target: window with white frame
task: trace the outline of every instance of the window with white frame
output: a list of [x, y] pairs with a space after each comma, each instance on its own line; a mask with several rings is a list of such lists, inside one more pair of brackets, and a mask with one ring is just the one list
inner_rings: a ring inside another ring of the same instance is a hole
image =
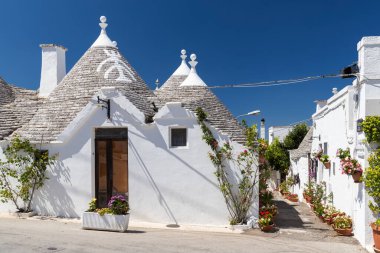
[[171, 128], [170, 131], [170, 146], [173, 147], [186, 147], [187, 145], [187, 129], [185, 128]]

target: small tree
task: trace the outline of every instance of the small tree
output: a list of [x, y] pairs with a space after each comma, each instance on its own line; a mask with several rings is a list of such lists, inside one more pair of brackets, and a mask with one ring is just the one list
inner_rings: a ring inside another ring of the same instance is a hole
[[11, 201], [19, 212], [31, 212], [31, 205], [35, 190], [41, 188], [47, 178], [46, 171], [48, 166], [53, 164], [56, 156], [49, 156], [48, 152], [42, 151], [31, 144], [28, 139], [23, 139], [17, 136], [11, 139], [10, 145], [6, 148], [4, 153], [7, 161], [0, 161], [0, 200], [4, 203]]
[[306, 135], [308, 131], [308, 126], [304, 123], [300, 124], [298, 124], [293, 127], [293, 128], [288, 134], [285, 138], [283, 142], [285, 149], [289, 150], [293, 149], [297, 149], [302, 141]]
[[269, 145], [266, 151], [265, 156], [270, 166], [275, 170], [279, 171], [283, 174], [287, 174], [288, 169], [290, 165], [289, 155], [287, 150], [286, 150], [278, 139], [279, 138], [275, 138], [273, 142]]

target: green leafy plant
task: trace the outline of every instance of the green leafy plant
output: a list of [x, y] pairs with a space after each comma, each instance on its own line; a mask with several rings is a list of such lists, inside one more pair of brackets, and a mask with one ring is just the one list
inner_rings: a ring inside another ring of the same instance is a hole
[[320, 157], [320, 161], [323, 163], [327, 163], [330, 162], [329, 157], [327, 154], [325, 154]]
[[[199, 106], [196, 110], [198, 121], [203, 133], [202, 139], [210, 146], [211, 150], [208, 155], [216, 169], [215, 174], [217, 178], [219, 187], [227, 206], [230, 216], [230, 224], [233, 225], [246, 223], [249, 210], [252, 205], [254, 197], [254, 190], [258, 180], [258, 171], [257, 152], [255, 151], [254, 144], [256, 141], [257, 134], [253, 128], [247, 131], [247, 145], [249, 149], [235, 155], [232, 147], [229, 143], [219, 144], [206, 124], [207, 114]], [[231, 184], [225, 165], [230, 162], [234, 165], [235, 171], [239, 172], [237, 187], [237, 190], [234, 189], [234, 184]]]
[[302, 141], [306, 135], [309, 129], [307, 125], [308, 124], [303, 123], [302, 124], [298, 124], [294, 126], [284, 139], [283, 144], [285, 148], [285, 149], [289, 150], [293, 149], [297, 149]]
[[340, 158], [342, 160], [346, 158], [351, 158], [350, 151], [349, 147], [348, 149], [347, 147], [344, 151], [342, 148], [339, 148], [336, 153], [336, 156]]
[[98, 199], [94, 198], [89, 202], [89, 209], [88, 207], [87, 212], [95, 212], [97, 208], [96, 205], [97, 200]]
[[0, 161], [0, 198], [3, 203], [11, 201], [19, 212], [31, 212], [31, 206], [35, 191], [43, 186], [45, 181], [47, 178], [46, 173], [48, 166], [53, 165], [56, 157], [55, 155], [49, 156], [48, 152], [40, 150], [30, 143], [31, 142], [18, 136], [14, 136], [11, 140], [10, 143], [4, 152], [5, 156], [5, 161]]
[[270, 191], [264, 191], [260, 192], [260, 202], [263, 206], [272, 205], [273, 203], [273, 193]]
[[380, 116], [366, 116], [365, 120], [361, 123], [361, 125], [365, 134], [368, 143], [374, 142], [379, 143], [380, 141]]
[[379, 215], [380, 213], [380, 150], [376, 150], [368, 157], [369, 167], [365, 170], [364, 177], [364, 184], [365, 184], [368, 195], [372, 197], [373, 201], [369, 201], [369, 207], [371, 210], [375, 215]]
[[279, 171], [284, 174], [287, 174], [290, 165], [289, 154], [287, 150], [286, 150], [278, 139], [279, 138], [275, 138], [273, 142], [269, 145], [265, 155], [266, 160], [268, 161], [270, 166], [275, 170]]
[[105, 214], [121, 215], [125, 215], [128, 213], [129, 209], [129, 205], [128, 201], [125, 196], [119, 194], [117, 195], [112, 196], [106, 208], [97, 208], [97, 200], [98, 199], [94, 198], [89, 202], [89, 207], [87, 211], [88, 212], [96, 212], [100, 215], [102, 216]]
[[285, 181], [284, 181], [280, 183], [279, 188], [282, 193], [289, 193], [289, 186], [287, 182]]

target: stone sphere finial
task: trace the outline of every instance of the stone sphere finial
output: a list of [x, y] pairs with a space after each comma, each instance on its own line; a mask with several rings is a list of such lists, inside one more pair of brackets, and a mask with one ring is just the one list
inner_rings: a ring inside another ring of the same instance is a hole
[[182, 55], [185, 55], [186, 54], [186, 50], [184, 49], [182, 49], [181, 52]]
[[116, 47], [117, 47], [117, 42], [116, 41], [112, 41], [113, 46]]
[[100, 22], [105, 23], [107, 20], [108, 19], [104, 16], [101, 16], [100, 18]]
[[101, 23], [99, 23], [100, 28], [101, 26], [102, 32], [103, 33], [105, 33], [105, 30], [108, 25], [107, 22], [106, 24], [107, 18], [105, 16], [101, 16], [100, 19]]
[[195, 61], [197, 58], [196, 54], [191, 54], [190, 59], [193, 61]]

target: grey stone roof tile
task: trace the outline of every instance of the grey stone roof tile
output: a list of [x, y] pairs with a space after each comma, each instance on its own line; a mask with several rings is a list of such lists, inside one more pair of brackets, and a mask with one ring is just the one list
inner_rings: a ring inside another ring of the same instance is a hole
[[159, 107], [164, 106], [168, 102], [181, 102], [185, 108], [195, 112], [198, 107], [200, 107], [208, 114], [207, 120], [216, 129], [229, 136], [231, 140], [236, 141], [242, 144], [245, 144], [246, 139], [243, 128], [236, 119], [230, 112], [208, 87], [198, 86], [188, 86], [180, 87], [178, 83], [182, 80], [172, 76], [168, 80], [167, 82], [172, 82], [164, 88], [161, 88], [155, 92], [159, 100]]
[[[2, 140], [10, 135], [17, 129], [28, 122], [29, 122], [36, 112], [39, 106], [43, 101], [43, 99], [38, 98], [36, 91], [29, 90], [8, 85], [0, 78], [1, 101], [0, 106], [0, 140]], [[4, 99], [4, 95], [8, 95], [8, 98]], [[5, 91], [6, 93], [2, 93]]]
[[[102, 87], [114, 87], [121, 91], [137, 108], [145, 114], [146, 118], [151, 118], [155, 114], [148, 98], [155, 97], [153, 93], [133, 68], [119, 52], [116, 48], [110, 47], [92, 47], [86, 52], [59, 84], [40, 107], [37, 114], [25, 125], [16, 132], [34, 142], [49, 142], [57, 140], [58, 136], [90, 101], [93, 96], [99, 92]], [[122, 66], [123, 70], [121, 75], [117, 68]], [[115, 57], [119, 60], [115, 63]]]
[[302, 157], [307, 157], [308, 153], [311, 153], [312, 144], [313, 138], [312, 140], [313, 134], [313, 128], [311, 127], [302, 141], [297, 149], [291, 150], [289, 150], [291, 160], [297, 160], [301, 158]]

